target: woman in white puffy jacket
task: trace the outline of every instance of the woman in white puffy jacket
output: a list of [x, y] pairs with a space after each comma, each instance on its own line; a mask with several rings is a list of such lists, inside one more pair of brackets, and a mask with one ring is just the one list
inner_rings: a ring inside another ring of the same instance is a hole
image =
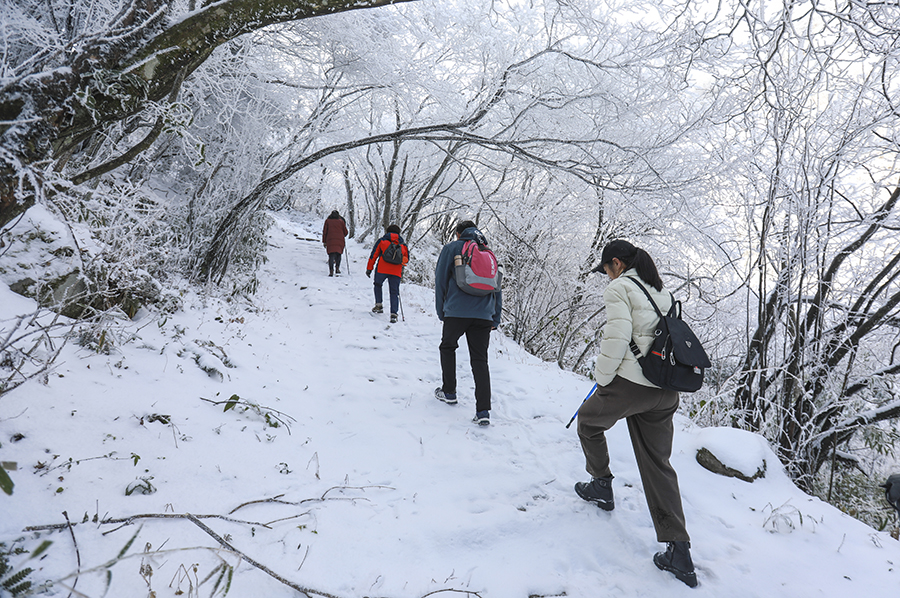
[[669, 462], [673, 437], [673, 418], [679, 403], [678, 393], [655, 386], [645, 378], [630, 345], [633, 339], [642, 354], [646, 354], [652, 342], [659, 317], [639, 284], [647, 290], [663, 314], [672, 306], [672, 295], [663, 291], [663, 285], [654, 262], [647, 252], [622, 239], [609, 242], [602, 252], [601, 263], [594, 271], [603, 270], [611, 280], [604, 294], [607, 316], [594, 373], [598, 389], [578, 410], [578, 431], [591, 481], [576, 483], [575, 490], [581, 498], [609, 511], [614, 509], [613, 481], [605, 432], [621, 419], [626, 419], [646, 498], [658, 540], [667, 544], [667, 551], [657, 553], [653, 560], [660, 569], [672, 572], [680, 580], [693, 588], [697, 584], [676, 473]]

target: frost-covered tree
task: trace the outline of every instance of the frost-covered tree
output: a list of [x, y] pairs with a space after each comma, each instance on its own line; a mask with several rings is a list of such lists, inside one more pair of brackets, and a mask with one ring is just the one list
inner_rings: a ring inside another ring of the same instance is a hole
[[371, 8], [410, 0], [322, 0], [311, 2], [290, 0], [227, 0], [201, 3], [155, 0], [72, 2], [2, 0], [5, 55], [0, 91], [0, 226], [33, 203], [36, 195], [44, 192], [46, 175], [42, 166], [59, 161], [79, 149], [81, 145], [112, 124], [142, 112], [152, 102], [162, 102], [223, 43], [265, 26], [357, 9]]
[[472, 218], [485, 230], [505, 269], [504, 331], [538, 356], [587, 374], [603, 321], [603, 277], [589, 274], [607, 240], [625, 236], [651, 253], [715, 358], [706, 391], [684, 398], [688, 411], [706, 423], [731, 424], [762, 432], [773, 442], [792, 476], [805, 488], [820, 491], [825, 476], [875, 448], [889, 454], [892, 428], [900, 414], [896, 382], [900, 367], [900, 262], [897, 166], [900, 87], [895, 80], [900, 19], [895, 5], [830, 2], [692, 4], [630, 0], [394, 2], [386, 0], [323, 1], [0, 0], [0, 230], [38, 199], [98, 240], [99, 253], [82, 252], [82, 268], [112, 303], [141, 271], [161, 280], [173, 272], [217, 282], [235, 275], [233, 290], [253, 291], [255, 269], [263, 255], [267, 210], [291, 205], [318, 213], [343, 208], [354, 236], [363, 241], [389, 223], [399, 223], [413, 248], [412, 278], [427, 284], [433, 256], [459, 217]]
[[[804, 2], [772, 5], [735, 4], [734, 11], [721, 21], [710, 20], [697, 44], [696, 65], [706, 80], [721, 83], [733, 116], [720, 122], [721, 142], [714, 153], [726, 167], [717, 177], [723, 188], [710, 207], [731, 219], [715, 231], [729, 267], [719, 273], [718, 293], [737, 292], [727, 308], [734, 314], [731, 338], [723, 343], [734, 377], [718, 389], [729, 405], [717, 420], [766, 434], [793, 478], [804, 488], [821, 492], [840, 463], [861, 465], [875, 449], [890, 454], [891, 428], [900, 416], [900, 396], [896, 389], [900, 363], [900, 243], [900, 187], [896, 178], [900, 133], [897, 104], [900, 94], [894, 66], [900, 54], [896, 33], [900, 28], [900, 15], [893, 6]], [[723, 407], [719, 401], [693, 405], [699, 410]], [[873, 447], [876, 436], [888, 445]]]

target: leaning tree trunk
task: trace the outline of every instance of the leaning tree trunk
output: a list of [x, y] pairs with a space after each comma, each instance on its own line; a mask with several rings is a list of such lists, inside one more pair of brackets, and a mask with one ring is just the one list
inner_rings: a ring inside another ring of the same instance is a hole
[[31, 206], [43, 191], [43, 182], [38, 165], [59, 158], [93, 134], [112, 123], [141, 112], [149, 102], [163, 100], [186, 77], [205, 61], [218, 46], [241, 35], [270, 25], [363, 8], [370, 8], [414, 0], [224, 0], [205, 6], [175, 23], [168, 22], [173, 3], [156, 0], [131, 0], [129, 6], [109, 25], [109, 29], [85, 40], [76, 51], [45, 72], [21, 77], [0, 90], [0, 227]]
[[349, 173], [349, 166], [346, 166], [343, 172], [343, 176], [347, 199], [347, 207], [346, 209], [349, 238], [355, 238], [356, 230], [356, 221], [355, 206], [353, 196], [353, 190]]
[[[864, 409], [853, 403], [852, 398], [877, 385], [877, 381], [900, 373], [900, 365], [891, 363], [874, 371], [854, 367], [854, 357], [866, 340], [885, 328], [900, 329], [897, 313], [900, 302], [900, 292], [896, 285], [900, 277], [900, 253], [888, 253], [883, 264], [863, 277], [854, 270], [855, 264], [884, 251], [884, 240], [876, 235], [890, 229], [900, 203], [900, 187], [896, 187], [883, 204], [859, 221], [866, 226], [852, 239], [846, 240], [815, 273], [805, 269], [806, 260], [783, 260], [773, 289], [760, 307], [760, 321], [739, 374], [734, 403], [737, 427], [758, 431], [766, 427], [791, 478], [808, 492], [820, 468], [828, 461], [864, 427], [900, 418], [900, 395], [886, 388], [878, 395], [870, 394]], [[773, 339], [786, 338], [788, 350], [780, 357], [775, 354]], [[852, 293], [844, 291], [837, 295], [840, 279], [857, 281]], [[798, 280], [793, 295], [788, 282], [792, 275]], [[809, 287], [814, 293], [802, 292]]]

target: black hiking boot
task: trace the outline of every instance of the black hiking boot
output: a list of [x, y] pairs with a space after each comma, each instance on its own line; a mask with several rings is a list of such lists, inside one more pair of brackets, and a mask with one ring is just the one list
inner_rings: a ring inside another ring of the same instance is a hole
[[579, 482], [575, 484], [575, 490], [579, 497], [586, 501], [596, 504], [600, 508], [606, 511], [610, 511], [614, 509], [614, 498], [612, 486], [613, 475], [600, 478], [593, 478], [591, 482]]
[[690, 543], [686, 541], [677, 541], [673, 542], [668, 542], [666, 551], [654, 554], [653, 560], [657, 567], [662, 570], [672, 572], [676, 578], [692, 588], [698, 585], [696, 575], [690, 554]]
[[391, 323], [395, 323], [398, 322], [398, 317], [396, 313], [391, 313], [390, 316], [390, 321]]

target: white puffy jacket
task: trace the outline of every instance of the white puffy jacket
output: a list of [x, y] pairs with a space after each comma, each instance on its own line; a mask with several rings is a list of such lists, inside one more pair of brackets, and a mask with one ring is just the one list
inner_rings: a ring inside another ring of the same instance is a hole
[[626, 277], [634, 278], [647, 289], [661, 312], [665, 315], [671, 307], [672, 301], [671, 295], [665, 290], [660, 292], [641, 280], [633, 267], [610, 282], [604, 293], [607, 316], [607, 322], [603, 328], [599, 355], [596, 361], [594, 373], [595, 380], [599, 386], [606, 386], [618, 375], [632, 382], [645, 386], [656, 387], [643, 375], [640, 365], [629, 347], [630, 342], [633, 337], [643, 355], [647, 353], [654, 338], [654, 332], [659, 319], [654, 309], [641, 289]]

